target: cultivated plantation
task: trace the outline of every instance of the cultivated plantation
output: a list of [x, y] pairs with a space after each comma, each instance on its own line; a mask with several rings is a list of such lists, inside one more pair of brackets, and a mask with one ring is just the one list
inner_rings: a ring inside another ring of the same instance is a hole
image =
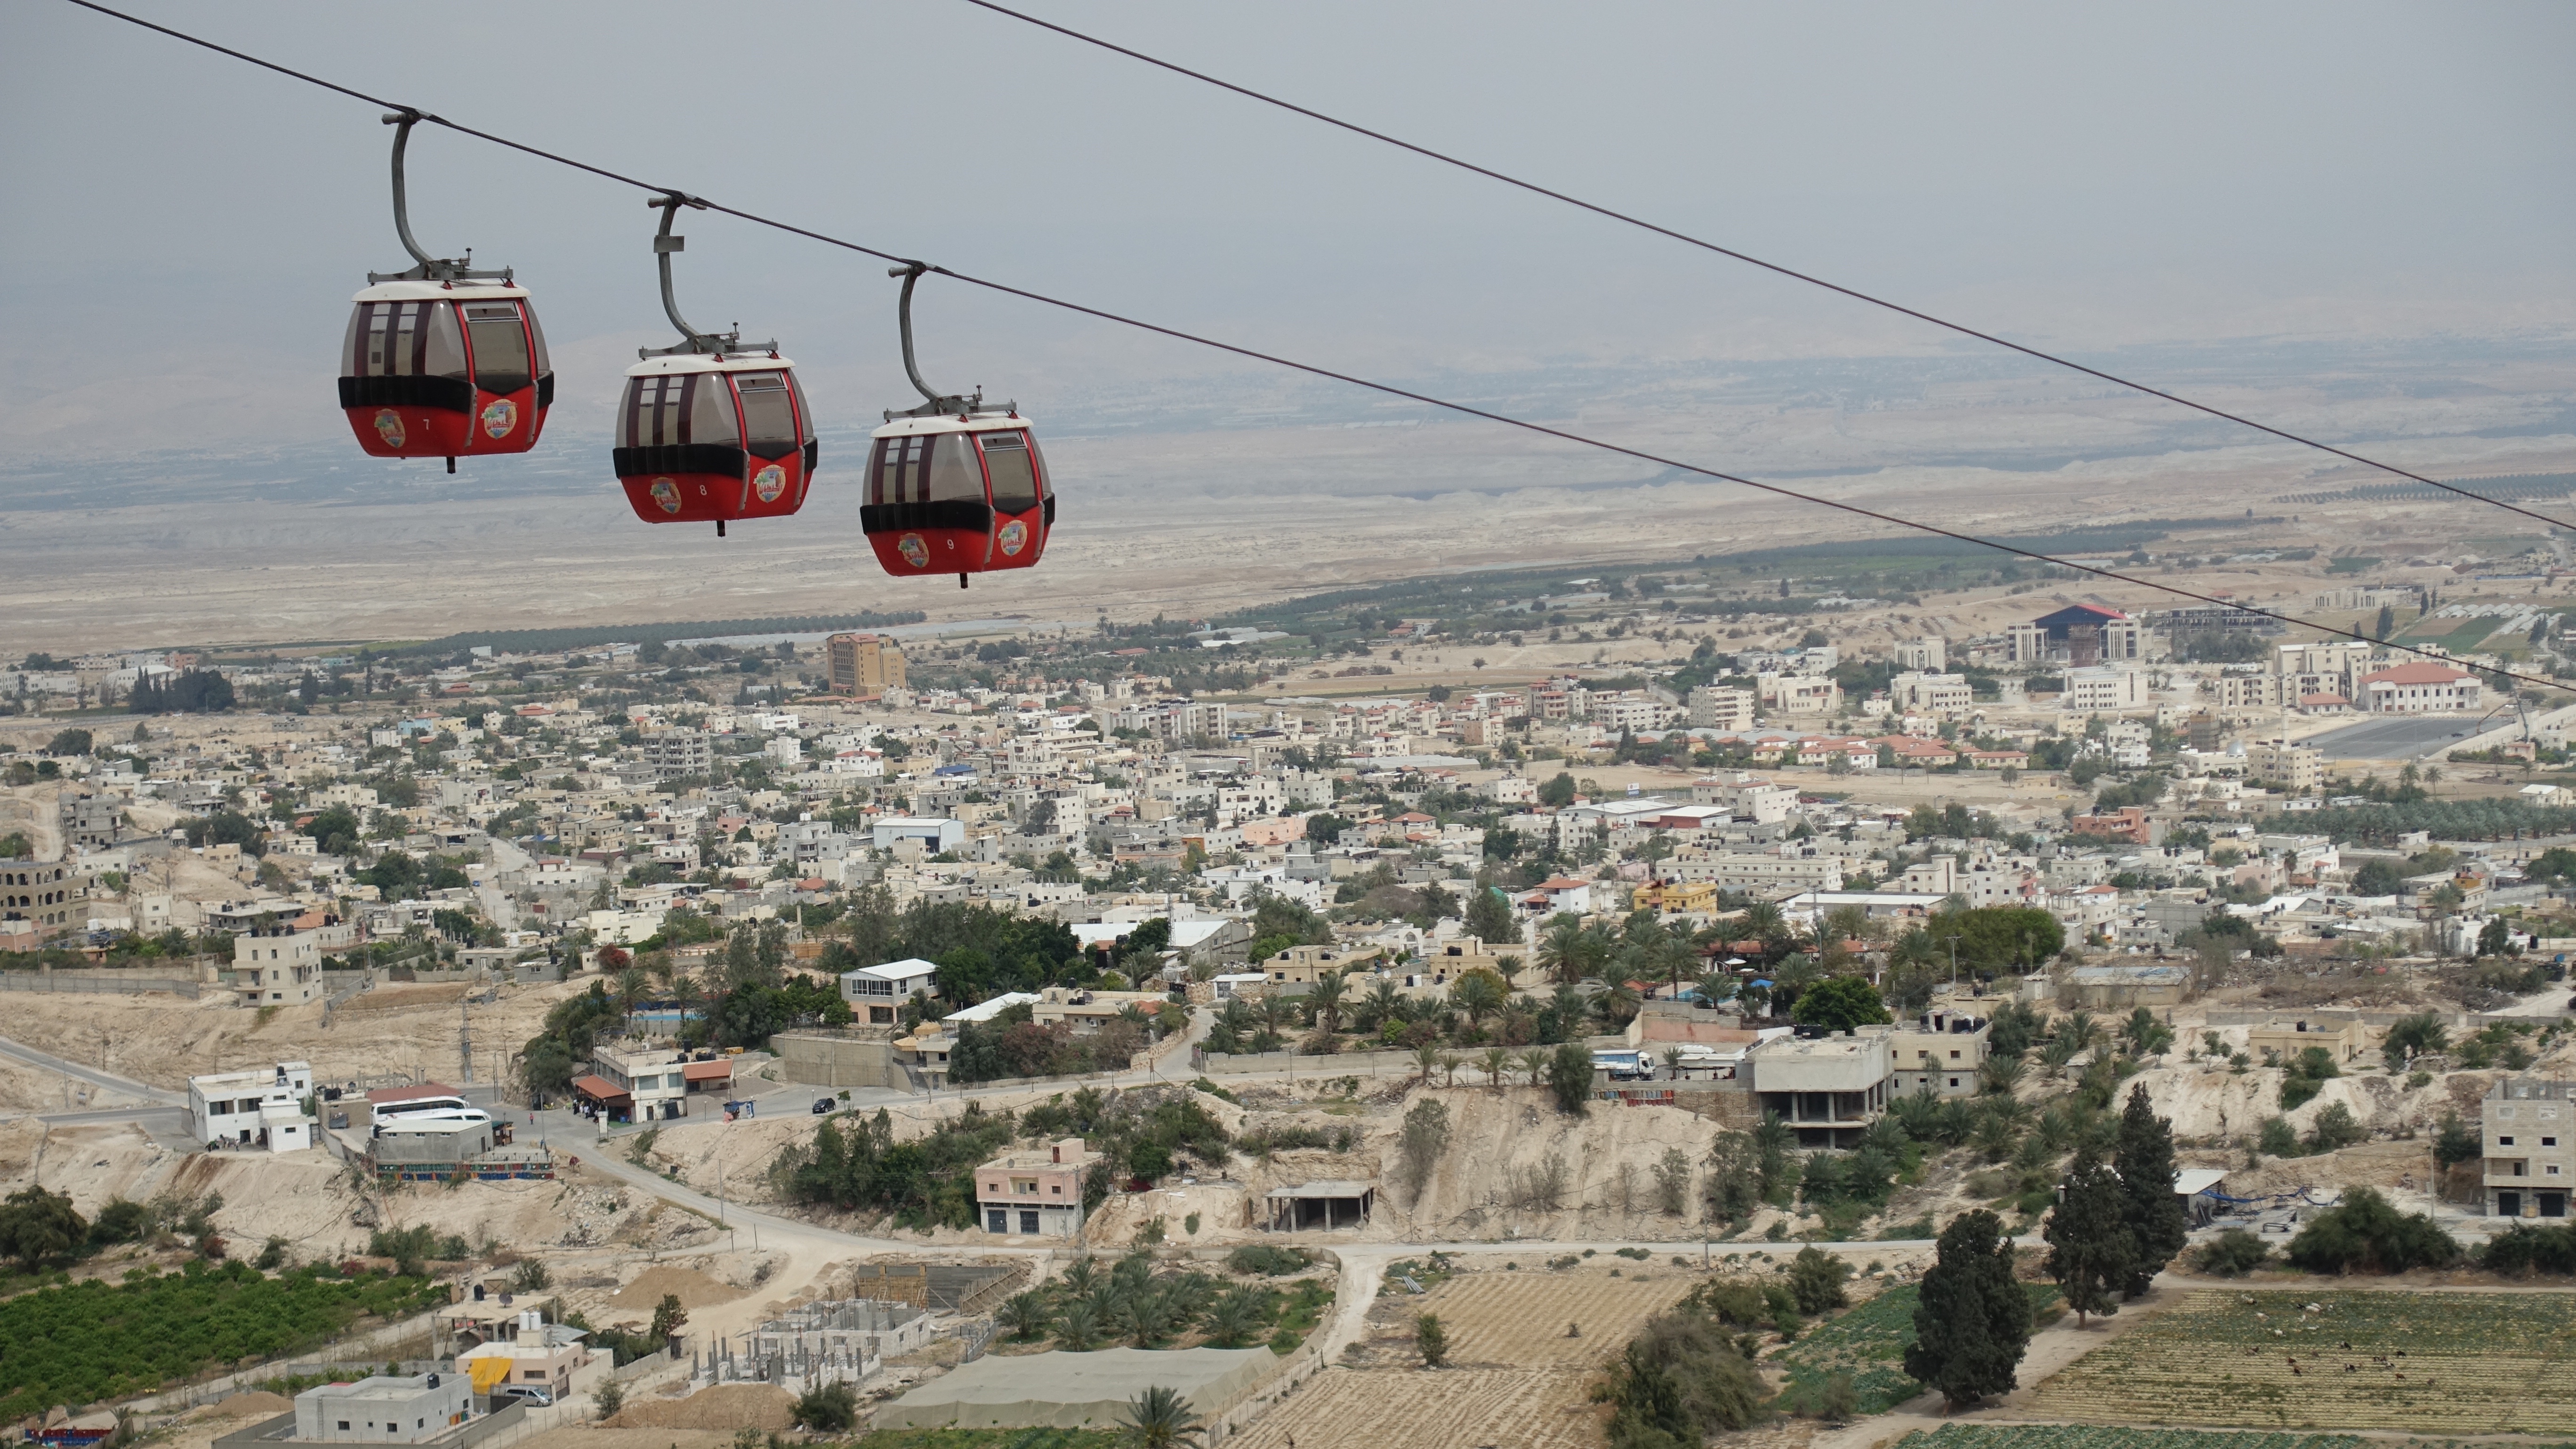
[[2203, 1290], [2081, 1358], [2040, 1388], [2033, 1404], [2051, 1415], [2113, 1423], [2169, 1423], [2410, 1431], [2429, 1434], [2576, 1434], [2576, 1380], [2567, 1369], [2576, 1342], [2576, 1298], [2553, 1292], [2527, 1294], [2433, 1291], [2336, 1291], [2303, 1287], [2284, 1291]]

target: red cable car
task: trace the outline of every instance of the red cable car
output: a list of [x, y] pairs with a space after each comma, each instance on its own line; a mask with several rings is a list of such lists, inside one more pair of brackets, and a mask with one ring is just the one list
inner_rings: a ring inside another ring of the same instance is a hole
[[884, 414], [888, 425], [874, 431], [861, 524], [885, 571], [897, 577], [955, 573], [964, 588], [971, 573], [1033, 566], [1042, 554], [1057, 511], [1051, 480], [1030, 425], [1009, 403], [999, 411], [985, 407], [980, 390], [969, 396], [939, 394], [922, 381], [915, 363], [909, 307], [915, 283], [927, 267], [913, 262], [888, 273], [905, 278], [898, 310], [907, 376], [928, 401], [918, 408]]
[[790, 361], [779, 355], [776, 343], [741, 344], [738, 331], [711, 335], [695, 330], [676, 312], [669, 255], [684, 249], [684, 239], [670, 233], [679, 206], [705, 204], [674, 193], [648, 203], [664, 211], [655, 243], [666, 314], [687, 340], [672, 348], [639, 350], [640, 363], [629, 369], [616, 426], [613, 467], [636, 517], [648, 523], [713, 521], [721, 538], [732, 520], [793, 515], [803, 503], [820, 456], [812, 416]]
[[417, 243], [408, 224], [403, 154], [418, 112], [404, 111], [382, 118], [398, 127], [391, 163], [397, 233], [417, 265], [399, 274], [369, 274], [370, 286], [355, 295], [338, 384], [340, 404], [360, 445], [370, 456], [407, 458], [444, 457], [452, 474], [458, 455], [526, 452], [536, 444], [556, 389], [546, 345], [525, 288], [516, 285], [511, 270], [476, 271], [464, 260], [430, 258]]

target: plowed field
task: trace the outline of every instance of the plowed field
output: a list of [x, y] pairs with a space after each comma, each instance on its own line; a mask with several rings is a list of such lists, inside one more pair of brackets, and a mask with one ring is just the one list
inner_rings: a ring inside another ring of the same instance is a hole
[[1473, 1449], [1489, 1445], [1512, 1449], [1598, 1449], [1602, 1432], [1584, 1396], [1591, 1370], [1452, 1369], [1430, 1372], [1333, 1368], [1326, 1370], [1228, 1444], [1231, 1449], [1284, 1449], [1293, 1440], [1298, 1449], [1379, 1449]]
[[2179, 1423], [2293, 1429], [2401, 1430], [2442, 1434], [2576, 1434], [2576, 1378], [2567, 1371], [2576, 1347], [2576, 1298], [2554, 1294], [2207, 1290], [2084, 1356], [2039, 1387], [2033, 1408], [2072, 1419], [2123, 1424]]
[[[1613, 1279], [1600, 1269], [1555, 1272], [1526, 1268], [1517, 1272], [1487, 1270], [1458, 1275], [1417, 1296], [1398, 1293], [1381, 1298], [1371, 1314], [1370, 1363], [1405, 1367], [1330, 1368], [1229, 1443], [1253, 1449], [1329, 1449], [1333, 1446], [1403, 1446], [1407, 1449], [1597, 1449], [1601, 1432], [1585, 1391], [1600, 1367], [1618, 1354], [1647, 1318], [1678, 1300], [1691, 1287], [1691, 1276], [1676, 1271]], [[1414, 1368], [1411, 1321], [1420, 1312], [1436, 1313], [1447, 1327], [1451, 1367], [1433, 1372]]]
[[[1452, 1278], [1419, 1297], [1402, 1297], [1407, 1313], [1435, 1312], [1448, 1330], [1450, 1362], [1458, 1366], [1527, 1368], [1592, 1367], [1617, 1355], [1648, 1317], [1678, 1301], [1693, 1286], [1691, 1276], [1680, 1272], [1652, 1273], [1643, 1278], [1611, 1278], [1599, 1270], [1552, 1272], [1526, 1269], [1516, 1272], [1479, 1271]], [[1568, 1336], [1569, 1325], [1579, 1329], [1579, 1336]]]

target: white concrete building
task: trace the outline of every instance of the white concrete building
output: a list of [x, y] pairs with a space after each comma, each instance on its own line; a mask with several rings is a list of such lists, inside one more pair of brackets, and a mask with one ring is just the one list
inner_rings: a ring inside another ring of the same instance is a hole
[[254, 928], [235, 937], [236, 961], [235, 988], [246, 1006], [292, 1006], [309, 1004], [322, 998], [321, 961], [324, 933], [319, 930], [298, 931], [290, 927]]
[[314, 1146], [315, 1119], [305, 1113], [303, 1105], [314, 1093], [312, 1072], [307, 1062], [290, 1060], [269, 1068], [194, 1076], [189, 1079], [189, 1104], [194, 1142], [261, 1147], [273, 1153], [293, 1152]]
[[357, 1382], [321, 1385], [295, 1396], [296, 1439], [304, 1442], [420, 1444], [436, 1440], [472, 1417], [472, 1386], [466, 1376], [435, 1372], [411, 1376], [372, 1375]]

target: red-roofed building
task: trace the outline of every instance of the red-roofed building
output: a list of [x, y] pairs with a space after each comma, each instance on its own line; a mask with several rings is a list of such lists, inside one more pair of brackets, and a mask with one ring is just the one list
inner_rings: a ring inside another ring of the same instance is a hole
[[2424, 713], [2470, 711], [2479, 708], [2481, 686], [2474, 673], [2431, 662], [2414, 662], [2363, 675], [2356, 683], [2364, 710], [2373, 713]]

